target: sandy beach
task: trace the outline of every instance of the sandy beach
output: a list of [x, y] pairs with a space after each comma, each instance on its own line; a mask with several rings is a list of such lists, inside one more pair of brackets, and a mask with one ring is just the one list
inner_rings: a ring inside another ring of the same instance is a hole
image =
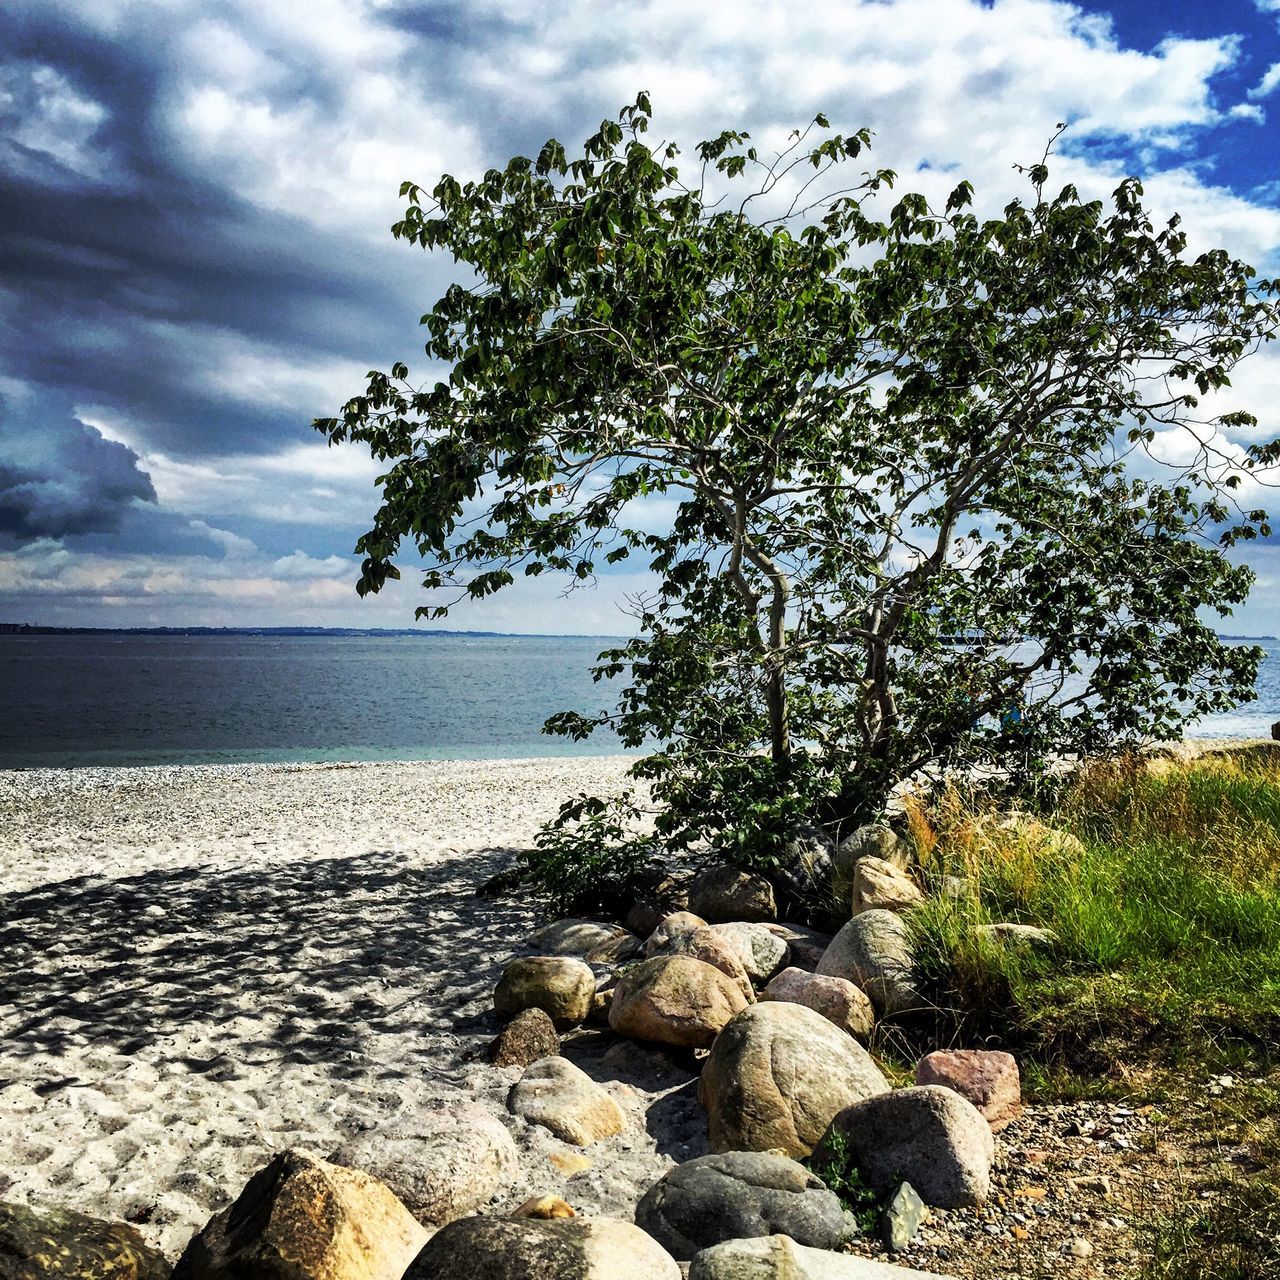
[[582, 1153], [506, 1112], [505, 1097], [520, 1069], [494, 1069], [482, 1056], [497, 1027], [490, 996], [502, 964], [525, 946], [536, 915], [527, 901], [478, 899], [473, 887], [507, 865], [567, 796], [620, 787], [628, 760], [599, 759], [45, 770], [0, 773], [0, 1197], [8, 1201], [62, 1203], [95, 1215], [128, 1219], [171, 1257], [274, 1151], [300, 1145], [326, 1155], [355, 1134], [403, 1119], [437, 1099], [476, 1100], [509, 1126], [521, 1154], [523, 1176], [499, 1208], [536, 1192], [568, 1194], [583, 1211], [629, 1213], [637, 1192], [676, 1162], [705, 1152], [705, 1122], [694, 1098], [693, 1077], [655, 1050], [601, 1063], [608, 1038], [586, 1031], [566, 1045], [565, 1053], [614, 1090], [629, 1117], [626, 1132], [592, 1147], [570, 1190], [552, 1158]]

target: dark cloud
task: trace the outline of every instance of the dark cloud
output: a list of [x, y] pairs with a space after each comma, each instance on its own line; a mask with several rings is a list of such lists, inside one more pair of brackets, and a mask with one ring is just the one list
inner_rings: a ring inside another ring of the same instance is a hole
[[20, 421], [0, 403], [0, 425], [8, 442], [0, 444], [0, 537], [21, 544], [44, 538], [56, 539], [76, 535], [117, 531], [126, 513], [138, 503], [156, 503], [156, 494], [150, 476], [140, 468], [138, 455], [123, 444], [105, 439], [96, 429], [72, 418], [38, 425], [30, 421]]

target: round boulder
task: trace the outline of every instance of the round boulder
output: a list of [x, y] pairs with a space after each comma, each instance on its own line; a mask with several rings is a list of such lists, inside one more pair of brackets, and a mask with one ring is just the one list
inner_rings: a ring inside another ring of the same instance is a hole
[[870, 910], [857, 915], [839, 930], [815, 970], [819, 975], [840, 977], [852, 982], [866, 992], [879, 1014], [890, 1015], [923, 1008], [928, 1004], [919, 990], [915, 973], [915, 962], [907, 924], [898, 913], [885, 910]]
[[915, 1082], [919, 1085], [935, 1085], [951, 1088], [969, 1101], [983, 1116], [993, 1128], [1004, 1126], [1021, 1111], [1020, 1073], [1016, 1059], [1008, 1052], [989, 1050], [939, 1050], [926, 1055], [917, 1065]]
[[736, 921], [709, 926], [733, 948], [750, 978], [756, 982], [765, 982], [787, 964], [789, 947], [785, 939], [762, 923]]
[[593, 949], [609, 943], [617, 938], [629, 936], [629, 931], [619, 926], [586, 919], [566, 918], [549, 923], [533, 933], [530, 940], [540, 956], [571, 956], [584, 957]]
[[505, 1026], [491, 1043], [489, 1049], [489, 1060], [495, 1067], [526, 1066], [541, 1058], [559, 1054], [560, 1040], [550, 1016], [540, 1008], [528, 1008], [519, 1013]]
[[865, 1041], [870, 1035], [874, 1025], [874, 1010], [869, 998], [862, 990], [849, 981], [837, 977], [813, 974], [798, 968], [786, 968], [771, 980], [762, 995], [761, 999], [794, 1003], [814, 1010], [834, 1025], [860, 1041]]
[[715, 1040], [700, 1079], [699, 1098], [708, 1114], [711, 1144], [714, 1150], [777, 1151], [796, 1159], [808, 1156], [838, 1112], [863, 1099], [888, 1091], [889, 1085], [865, 1048], [814, 1010], [798, 1004], [771, 1001], [756, 1004], [735, 1017]]
[[389, 1126], [368, 1131], [345, 1143], [329, 1158], [332, 1164], [369, 1173], [386, 1185], [422, 1225], [439, 1226], [470, 1213], [510, 1186], [518, 1174], [518, 1154], [513, 1140], [501, 1121], [474, 1103], [450, 1102], [426, 1108]]
[[163, 1255], [145, 1244], [136, 1228], [123, 1222], [103, 1221], [68, 1209], [50, 1206], [33, 1207], [14, 1204], [0, 1204], [0, 1280], [81, 1280], [82, 1276], [99, 1280], [166, 1280], [172, 1269]]
[[763, 876], [735, 867], [725, 865], [712, 868], [700, 874], [691, 884], [689, 896], [689, 909], [711, 922], [749, 921], [758, 922], [777, 919], [777, 910], [773, 887]]
[[852, 913], [856, 915], [868, 910], [879, 909], [902, 912], [923, 901], [924, 895], [909, 875], [887, 860], [876, 857], [868, 856], [859, 859], [854, 869], [852, 896]]
[[874, 823], [857, 828], [840, 842], [833, 858], [832, 887], [837, 903], [848, 904], [851, 898], [855, 866], [862, 858], [870, 856], [886, 860], [904, 871], [909, 867], [911, 858], [909, 845], [886, 823]]
[[550, 1057], [531, 1064], [509, 1093], [508, 1106], [513, 1113], [548, 1129], [563, 1141], [580, 1146], [585, 1146], [623, 1131], [625, 1118], [617, 1102], [578, 1067], [562, 1057]]
[[724, 926], [705, 925], [686, 933], [680, 933], [670, 942], [663, 954], [678, 954], [687, 955], [712, 965], [728, 976], [742, 992], [748, 1003], [753, 1002], [755, 995], [750, 976], [733, 942], [716, 931]]
[[609, 1024], [614, 1031], [631, 1037], [682, 1046], [708, 1048], [726, 1023], [748, 1005], [744, 994], [727, 975], [706, 962], [681, 954], [646, 959], [622, 975], [615, 989], [609, 1012]]
[[690, 1260], [698, 1251], [726, 1240], [784, 1234], [798, 1242], [822, 1249], [836, 1249], [857, 1231], [835, 1194], [797, 1162], [772, 1153], [733, 1151], [700, 1157], [676, 1167], [650, 1188], [636, 1207], [636, 1222], [679, 1260]]
[[432, 1237], [403, 1274], [403, 1280], [559, 1280], [680, 1280], [681, 1272], [677, 1263], [657, 1242], [633, 1224], [609, 1218], [517, 1218], [470, 1217], [452, 1223]]
[[910, 1183], [926, 1203], [946, 1209], [982, 1204], [989, 1195], [991, 1166], [994, 1158], [994, 1141], [987, 1122], [972, 1104], [951, 1089], [938, 1086], [915, 1086], [873, 1096], [839, 1112], [814, 1154], [814, 1167], [820, 1171], [841, 1159], [853, 1164], [874, 1191], [888, 1194], [904, 1180]]
[[666, 915], [655, 928], [646, 940], [644, 949], [646, 956], [652, 956], [668, 951], [675, 939], [706, 925], [707, 921], [689, 911], [681, 910]]
[[556, 956], [536, 956], [513, 960], [506, 967], [494, 993], [494, 1008], [499, 1015], [509, 1017], [531, 1008], [541, 1008], [551, 1019], [557, 1029], [563, 1031], [582, 1023], [590, 1012], [596, 989], [596, 977], [590, 966], [578, 959]]

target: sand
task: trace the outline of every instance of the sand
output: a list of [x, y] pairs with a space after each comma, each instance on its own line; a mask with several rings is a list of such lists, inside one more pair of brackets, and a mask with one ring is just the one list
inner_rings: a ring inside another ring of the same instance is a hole
[[477, 1100], [508, 1124], [521, 1152], [522, 1177], [493, 1208], [508, 1210], [533, 1193], [558, 1193], [584, 1212], [629, 1214], [639, 1194], [674, 1163], [706, 1152], [705, 1126], [689, 1071], [660, 1052], [640, 1049], [602, 1063], [609, 1037], [586, 1031], [565, 1044], [565, 1054], [615, 1091], [629, 1117], [626, 1132], [586, 1150], [592, 1166], [567, 1180], [551, 1159], [580, 1152], [507, 1113], [504, 1098], [519, 1069], [492, 1069], [482, 1056], [497, 1027], [489, 1001], [503, 962], [527, 947], [536, 914], [528, 900], [477, 898], [474, 886], [506, 867], [563, 800], [583, 790], [604, 793], [622, 787], [626, 759], [341, 764], [0, 771], [0, 1199], [61, 1204], [104, 1217], [128, 1219], [171, 1257], [274, 1152], [295, 1145], [330, 1154], [350, 1135], [395, 1122], [435, 1099]]

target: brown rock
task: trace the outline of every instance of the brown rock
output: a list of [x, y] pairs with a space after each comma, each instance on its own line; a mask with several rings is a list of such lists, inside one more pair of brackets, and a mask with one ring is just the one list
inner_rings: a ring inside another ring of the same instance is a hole
[[814, 1010], [798, 1004], [774, 1001], [758, 1003], [736, 1016], [717, 1037], [701, 1074], [699, 1097], [708, 1114], [712, 1150], [777, 1151], [794, 1159], [806, 1158], [840, 1110], [876, 1094], [887, 1092], [889, 1085], [865, 1048]]
[[652, 957], [623, 974], [615, 990], [609, 1016], [610, 1026], [620, 1034], [675, 1045], [709, 1048], [718, 1033], [732, 1017], [747, 1006], [747, 1000], [738, 986], [724, 973], [704, 961], [681, 955]]
[[1016, 1060], [1008, 1052], [980, 1050], [941, 1050], [930, 1053], [919, 1061], [916, 1071], [916, 1085], [938, 1085], [952, 1089], [970, 1102], [983, 1116], [994, 1130], [1003, 1127], [1021, 1112], [1020, 1074]]
[[690, 886], [689, 901], [690, 910], [713, 923], [738, 921], [757, 922], [777, 919], [777, 910], [773, 887], [763, 876], [733, 866], [720, 866], [709, 869], [698, 876]]
[[554, 956], [517, 958], [508, 964], [494, 993], [494, 1008], [499, 1015], [510, 1017], [529, 1008], [539, 1008], [546, 1012], [558, 1030], [566, 1030], [583, 1022], [589, 1014], [596, 988], [596, 977], [588, 964], [575, 958]]
[[577, 1216], [572, 1207], [560, 1197], [552, 1195], [530, 1197], [524, 1202], [510, 1215], [514, 1218], [527, 1218], [545, 1220], [572, 1218]]
[[617, 1102], [578, 1067], [561, 1057], [549, 1057], [532, 1064], [510, 1091], [508, 1105], [511, 1111], [532, 1123], [540, 1124], [565, 1141], [580, 1146], [585, 1146], [623, 1131], [625, 1118]]
[[489, 1060], [495, 1067], [526, 1066], [543, 1057], [554, 1056], [559, 1053], [560, 1041], [550, 1016], [540, 1008], [528, 1008], [517, 1014], [499, 1033], [489, 1046]]
[[731, 979], [738, 987], [749, 1004], [756, 999], [751, 981], [738, 952], [730, 940], [720, 935], [716, 930], [716, 926], [705, 925], [686, 933], [679, 933], [662, 953], [687, 955], [712, 965]]
[[854, 869], [852, 893], [852, 913], [856, 915], [863, 911], [879, 909], [901, 912], [923, 901], [924, 895], [908, 874], [889, 861], [878, 857], [866, 856], [858, 860]]
[[669, 950], [676, 938], [706, 925], [707, 921], [688, 911], [684, 910], [671, 913], [663, 918], [647, 939], [644, 949], [646, 956], [652, 956]]
[[328, 1164], [310, 1153], [296, 1149], [281, 1153], [251, 1178], [235, 1202], [214, 1217], [189, 1243], [172, 1274], [172, 1280], [369, 1280], [399, 1280], [429, 1236], [385, 1185], [363, 1172]]
[[762, 995], [761, 999], [794, 1003], [812, 1009], [845, 1032], [862, 1042], [868, 1040], [874, 1025], [874, 1010], [868, 995], [851, 982], [838, 977], [813, 974], [791, 966], [772, 978]]
[[167, 1280], [171, 1267], [160, 1253], [146, 1245], [134, 1226], [101, 1220], [70, 1210], [51, 1206], [33, 1207], [0, 1203], [0, 1280]]

